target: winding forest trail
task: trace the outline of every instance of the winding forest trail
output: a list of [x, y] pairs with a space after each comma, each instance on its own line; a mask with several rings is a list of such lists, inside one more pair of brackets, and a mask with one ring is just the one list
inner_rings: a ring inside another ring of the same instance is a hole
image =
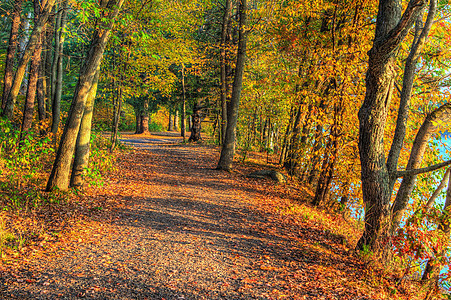
[[284, 186], [275, 186], [272, 182], [245, 178], [243, 174], [248, 169], [238, 169], [233, 174], [214, 170], [219, 153], [217, 147], [178, 144], [179, 138], [170, 135], [145, 138], [124, 135], [123, 142], [135, 145], [135, 149], [120, 157], [118, 174], [113, 175], [107, 187], [98, 189], [94, 196], [120, 204], [113, 210], [107, 211], [80, 226], [73, 238], [65, 247], [32, 260], [13, 277], [3, 279], [0, 299], [380, 299], [385, 294], [369, 275], [366, 267], [348, 252], [342, 237], [297, 214], [282, 213], [289, 203], [280, 192]]

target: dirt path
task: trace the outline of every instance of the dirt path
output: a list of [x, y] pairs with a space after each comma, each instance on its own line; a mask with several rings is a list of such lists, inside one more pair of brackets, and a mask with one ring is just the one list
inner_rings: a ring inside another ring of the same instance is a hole
[[100, 189], [96, 196], [124, 203], [123, 207], [109, 214], [111, 218], [100, 218], [84, 225], [75, 241], [57, 252], [31, 262], [14, 278], [3, 278], [0, 299], [377, 299], [363, 289], [367, 284], [362, 276], [362, 265], [347, 255], [342, 239], [319, 228], [308, 228], [300, 221], [267, 210], [257, 201], [275, 198], [267, 192], [272, 183], [263, 186], [260, 181], [250, 181], [237, 174], [229, 174], [214, 170], [218, 152], [212, 147], [174, 144], [177, 138], [161, 136], [144, 140], [126, 136], [127, 142], [141, 145], [136, 150], [123, 156], [119, 163], [121, 170], [105, 189]]

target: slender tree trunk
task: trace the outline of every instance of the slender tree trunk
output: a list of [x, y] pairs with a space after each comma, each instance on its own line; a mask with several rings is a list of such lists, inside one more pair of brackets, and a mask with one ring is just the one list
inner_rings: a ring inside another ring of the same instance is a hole
[[217, 169], [230, 171], [232, 167], [234, 154], [235, 154], [236, 138], [236, 131], [241, 92], [242, 88], [243, 77], [246, 55], [247, 33], [247, 0], [241, 0], [239, 7], [239, 38], [237, 59], [232, 90], [232, 94], [230, 102], [230, 109], [228, 112], [226, 132]]
[[5, 64], [4, 82], [1, 108], [4, 110], [5, 109], [8, 97], [12, 84], [13, 80], [14, 64], [14, 60], [16, 53], [18, 45], [18, 35], [21, 22], [21, 15], [22, 7], [24, 0], [15, 0], [13, 6], [11, 28], [6, 57]]
[[67, 8], [67, 0], [64, 0], [62, 4], [57, 20], [59, 19], [58, 30], [55, 30], [55, 39], [56, 47], [54, 64], [53, 69], [54, 73], [54, 81], [52, 81], [53, 95], [52, 105], [53, 117], [52, 127], [51, 131], [55, 134], [57, 133], [60, 120], [61, 108], [62, 87], [63, 81], [63, 58], [64, 36], [64, 30], [66, 22]]
[[69, 175], [70, 167], [75, 148], [76, 141], [80, 127], [81, 120], [83, 115], [86, 101], [94, 81], [95, 75], [99, 66], [112, 29], [114, 19], [118, 14], [124, 0], [110, 0], [106, 3], [105, 14], [108, 14], [108, 21], [103, 22], [99, 22], [99, 26], [94, 33], [94, 36], [86, 58], [81, 68], [78, 82], [76, 87], [74, 96], [58, 150], [46, 190], [50, 191], [56, 188], [62, 190], [67, 190], [69, 185]]
[[391, 194], [389, 185], [390, 175], [385, 161], [384, 148], [384, 137], [386, 121], [390, 105], [395, 73], [395, 54], [399, 44], [403, 41], [426, 2], [422, 0], [414, 0], [410, 1], [403, 15], [402, 10], [401, 0], [380, 0], [376, 24], [376, 31], [372, 49], [369, 52], [369, 63], [366, 78], [366, 95], [358, 114], [360, 124], [359, 131], [359, 150], [361, 165], [362, 194], [365, 207], [365, 226], [363, 234], [356, 246], [356, 250], [368, 249], [379, 255], [383, 249], [382, 240], [387, 236], [389, 223], [390, 198]]
[[184, 143], [186, 139], [186, 98], [185, 79], [185, 72], [184, 74], [185, 68], [183, 64], [182, 65], [182, 71], [181, 69], [182, 75], [182, 104], [181, 123], [181, 135], [183, 138]]
[[289, 144], [287, 148], [287, 156], [283, 166], [288, 172], [290, 176], [295, 175], [295, 171], [297, 166], [297, 160], [299, 149], [299, 144], [300, 124], [301, 118], [303, 105], [301, 104], [298, 108], [294, 122], [291, 136], [289, 139]]
[[121, 113], [122, 111], [122, 99], [123, 95], [122, 88], [122, 80], [121, 78], [121, 82], [118, 88], [117, 97], [117, 106], [115, 110], [113, 121], [112, 132], [111, 140], [112, 144], [111, 145], [110, 152], [113, 152], [117, 145], [117, 141], [119, 126]]
[[294, 123], [295, 114], [294, 107], [291, 108], [291, 109], [289, 122], [288, 122], [286, 130], [284, 136], [282, 144], [281, 153], [280, 151], [279, 165], [283, 165], [285, 161], [286, 157], [286, 151], [288, 147], [288, 139], [291, 134], [292, 126], [293, 121]]
[[46, 4], [42, 7], [42, 12], [39, 16], [39, 18], [35, 24], [28, 43], [22, 56], [19, 61], [18, 65], [10, 91], [7, 100], [5, 108], [2, 115], [10, 119], [13, 115], [14, 109], [19, 91], [24, 77], [27, 66], [33, 54], [34, 50], [40, 39], [41, 33], [44, 28], [48, 18], [51, 10], [56, 0], [48, 0]]
[[46, 118], [50, 118], [52, 107], [52, 81], [51, 83], [52, 75], [52, 64], [53, 44], [54, 35], [55, 19], [55, 14], [50, 14], [46, 28], [46, 32], [45, 61], [43, 84], [45, 91], [45, 100], [46, 114]]
[[[397, 118], [397, 122], [394, 135], [393, 140], [387, 160], [387, 166], [390, 174], [394, 174], [397, 170], [398, 162], [401, 151], [406, 133], [406, 128], [411, 97], [417, 63], [423, 47], [428, 36], [433, 23], [436, 12], [436, 0], [431, 0], [425, 25], [423, 27], [423, 12], [419, 13], [416, 21], [415, 32], [415, 36], [408, 56], [405, 64], [403, 78], [403, 84], [400, 97], [400, 101]], [[393, 190], [396, 180], [397, 179], [392, 176], [390, 183], [390, 190]]]
[[98, 81], [100, 70], [99, 66], [94, 77], [93, 82], [90, 89], [88, 93], [85, 107], [80, 125], [80, 129], [78, 133], [75, 150], [75, 155], [72, 170], [70, 185], [72, 187], [82, 187], [85, 180], [86, 168], [88, 168], [89, 163], [90, 149], [90, 145], [92, 122], [95, 98], [96, 96]]
[[174, 127], [174, 131], [178, 131], [179, 115], [179, 111], [177, 106], [175, 113], [174, 114], [174, 122], [173, 120]]
[[[409, 160], [406, 166], [406, 170], [418, 169], [421, 165], [427, 146], [432, 135], [437, 132], [439, 122], [451, 119], [451, 102], [443, 105], [428, 115], [417, 133], [417, 134], [413, 143], [410, 155]], [[403, 179], [397, 193], [392, 209], [392, 232], [396, 231], [403, 216], [406, 210], [410, 195], [413, 190], [417, 175], [405, 175]]]
[[225, 6], [225, 10], [223, 18], [221, 37], [221, 62], [220, 66], [221, 68], [220, 72], [221, 90], [220, 98], [221, 104], [221, 135], [220, 144], [223, 144], [227, 126], [227, 96], [228, 92], [227, 73], [227, 66], [228, 62], [227, 57], [227, 35], [229, 23], [231, 17], [232, 9], [232, 0], [226, 0]]
[[[35, 48], [33, 54], [31, 61], [29, 78], [28, 85], [24, 107], [22, 124], [21, 129], [21, 133], [20, 140], [22, 141], [26, 133], [32, 126], [35, 102], [37, 87], [39, 72], [41, 61], [41, 56], [43, 40], [45, 35], [45, 31], [43, 30]], [[40, 14], [41, 1], [37, 0], [34, 0], [34, 15], [35, 22], [37, 22]]]

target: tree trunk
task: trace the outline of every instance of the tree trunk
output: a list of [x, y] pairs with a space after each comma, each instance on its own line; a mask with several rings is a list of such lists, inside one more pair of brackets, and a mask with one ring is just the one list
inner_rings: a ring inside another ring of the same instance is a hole
[[193, 110], [192, 118], [191, 133], [190, 137], [188, 141], [191, 142], [196, 142], [202, 140], [201, 135], [201, 113], [200, 108], [198, 103], [195, 103]]
[[[412, 43], [411, 49], [405, 63], [403, 78], [403, 84], [400, 97], [400, 101], [397, 118], [397, 122], [394, 135], [393, 140], [387, 160], [387, 166], [390, 174], [394, 174], [397, 170], [399, 158], [406, 133], [406, 128], [410, 103], [415, 75], [416, 65], [433, 23], [436, 12], [436, 0], [431, 0], [427, 18], [424, 27], [423, 24], [423, 13], [419, 13], [416, 22], [414, 39]], [[390, 184], [390, 190], [392, 190], [397, 179], [392, 176]]]
[[166, 130], [170, 131], [174, 131], [173, 117], [172, 113], [169, 113], [168, 124], [168, 129]]
[[286, 151], [288, 147], [288, 139], [291, 134], [292, 126], [292, 122], [293, 124], [295, 116], [294, 112], [294, 108], [292, 107], [291, 109], [290, 116], [284, 136], [282, 144], [282, 147], [279, 159], [279, 165], [284, 165], [286, 157]]
[[148, 134], [150, 133], [149, 128], [149, 117], [148, 113], [144, 112], [141, 116], [140, 118], [141, 124], [141, 131], [140, 133], [144, 134]]
[[96, 72], [90, 89], [88, 93], [86, 103], [81, 122], [76, 143], [75, 152], [74, 162], [72, 168], [72, 172], [70, 184], [71, 187], [77, 187], [81, 188], [85, 181], [86, 168], [88, 168], [89, 163], [90, 149], [90, 145], [92, 122], [93, 113], [94, 105], [97, 89], [98, 80], [100, 71], [100, 66]]
[[117, 106], [114, 113], [112, 130], [111, 141], [111, 145], [110, 152], [113, 152], [117, 145], [117, 141], [119, 126], [121, 113], [122, 111], [122, 99], [123, 95], [122, 90], [122, 80], [121, 78], [121, 82], [118, 88], [117, 97]]
[[227, 63], [228, 65], [227, 56], [227, 35], [229, 23], [231, 17], [232, 9], [232, 0], [226, 0], [225, 6], [225, 10], [223, 18], [221, 37], [221, 46], [220, 44], [221, 51], [220, 74], [221, 90], [220, 94], [221, 110], [221, 125], [220, 144], [223, 144], [227, 126], [227, 97], [228, 93], [227, 72]]
[[52, 84], [51, 80], [52, 76], [52, 62], [53, 44], [55, 21], [55, 14], [50, 14], [46, 28], [46, 32], [45, 63], [44, 72], [43, 83], [45, 90], [45, 96], [46, 118], [50, 117], [52, 106]]
[[173, 120], [174, 127], [174, 131], [178, 131], [179, 116], [179, 112], [178, 108], [177, 108], [174, 114], [174, 122]]
[[51, 10], [56, 0], [48, 0], [46, 4], [43, 6], [42, 11], [34, 27], [27, 45], [23, 54], [19, 61], [18, 65], [10, 91], [7, 100], [5, 108], [2, 115], [10, 119], [12, 118], [17, 98], [25, 73], [28, 64], [33, 54], [35, 48], [38, 43], [43, 29], [46, 23], [49, 16]]
[[53, 67], [54, 77], [52, 81], [53, 96], [52, 105], [52, 116], [53, 118], [51, 131], [55, 134], [57, 133], [60, 120], [61, 108], [62, 87], [63, 81], [63, 58], [64, 36], [64, 30], [66, 22], [67, 8], [67, 0], [62, 2], [62, 6], [59, 11], [57, 20], [57, 24], [55, 32], [55, 42], [56, 44], [54, 65]]
[[[406, 170], [418, 169], [421, 165], [427, 146], [432, 135], [437, 131], [440, 121], [448, 121], [451, 117], [451, 102], [443, 105], [428, 115], [417, 133], [414, 141], [412, 147], [408, 163], [407, 162]], [[409, 198], [412, 191], [413, 190], [417, 175], [405, 175], [403, 179], [397, 193], [392, 210], [392, 232], [396, 231], [404, 213], [405, 213]]]
[[182, 71], [181, 69], [182, 77], [182, 104], [181, 123], [181, 135], [183, 138], [184, 143], [186, 139], [186, 99], [185, 80], [185, 76], [184, 72], [185, 68], [183, 64], [182, 65]]
[[236, 131], [239, 109], [245, 63], [246, 55], [247, 33], [247, 0], [241, 0], [239, 6], [239, 38], [237, 59], [232, 90], [232, 94], [227, 119], [227, 126], [222, 149], [217, 169], [230, 171], [232, 167], [236, 143]]
[[21, 15], [22, 7], [24, 0], [15, 0], [13, 6], [12, 17], [10, 34], [7, 51], [5, 63], [5, 67], [4, 80], [2, 100], [1, 107], [3, 111], [6, 106], [7, 101], [12, 84], [13, 80], [14, 64], [14, 60], [16, 53], [18, 45], [18, 35], [21, 22]]
[[141, 113], [135, 109], [136, 126], [135, 134], [139, 134], [142, 133], [141, 120]]
[[289, 143], [287, 147], [287, 156], [285, 161], [283, 165], [286, 170], [287, 170], [289, 175], [291, 176], [295, 175], [295, 171], [297, 166], [297, 160], [299, 149], [300, 122], [302, 113], [302, 109], [303, 105], [301, 104], [298, 108], [294, 122], [292, 131], [291, 136], [289, 139]]
[[105, 15], [109, 12], [108, 19], [104, 22], [99, 22], [99, 26], [94, 33], [94, 36], [86, 58], [81, 68], [78, 82], [76, 87], [74, 96], [61, 140], [47, 186], [46, 190], [50, 191], [56, 188], [60, 190], [67, 190], [69, 185], [69, 175], [70, 167], [81, 122], [87, 98], [91, 89], [95, 76], [97, 70], [99, 66], [114, 23], [113, 21], [119, 12], [124, 0], [110, 0], [106, 3], [102, 2], [105, 6]]
[[359, 131], [359, 150], [361, 165], [362, 194], [365, 207], [365, 226], [363, 234], [356, 246], [357, 250], [370, 250], [377, 254], [381, 254], [383, 240], [386, 236], [388, 231], [389, 206], [391, 193], [389, 185], [390, 177], [385, 160], [384, 149], [384, 134], [386, 121], [390, 104], [395, 74], [395, 52], [399, 45], [403, 41], [426, 2], [422, 0], [411, 0], [401, 18], [402, 9], [401, 0], [380, 0], [376, 24], [376, 31], [372, 49], [369, 52], [369, 63], [366, 78], [366, 95], [358, 114], [360, 124]]
[[[36, 95], [40, 64], [41, 64], [41, 56], [43, 40], [45, 35], [45, 31], [43, 30], [35, 47], [31, 61], [29, 77], [28, 85], [24, 107], [20, 138], [21, 142], [28, 130], [31, 129], [32, 125]], [[34, 0], [34, 15], [35, 22], [37, 22], [40, 14], [40, 10], [41, 4], [39, 0]]]

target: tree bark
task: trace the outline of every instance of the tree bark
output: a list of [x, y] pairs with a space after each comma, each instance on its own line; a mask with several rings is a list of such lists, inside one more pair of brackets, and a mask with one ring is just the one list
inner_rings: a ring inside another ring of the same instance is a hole
[[[22, 124], [21, 129], [20, 142], [23, 138], [26, 133], [32, 126], [36, 95], [39, 72], [41, 61], [41, 57], [43, 41], [45, 35], [45, 31], [43, 30], [40, 36], [36, 46], [33, 52], [31, 61], [28, 85], [24, 107], [23, 114]], [[39, 18], [40, 13], [41, 1], [37, 0], [34, 0], [34, 18], [36, 23]], [[45, 6], [44, 2], [42, 6]]]
[[232, 169], [233, 160], [235, 152], [236, 140], [236, 131], [239, 109], [245, 63], [246, 55], [247, 33], [247, 0], [241, 0], [239, 6], [239, 37], [237, 59], [230, 103], [227, 119], [227, 127], [223, 145], [217, 169], [229, 171]]
[[232, 0], [226, 0], [222, 26], [221, 39], [221, 46], [220, 44], [221, 52], [220, 74], [221, 90], [220, 94], [221, 110], [221, 127], [220, 144], [223, 144], [227, 126], [227, 97], [228, 93], [227, 72], [227, 66], [228, 62], [227, 57], [227, 37], [229, 22], [231, 17], [232, 9]]
[[90, 89], [88, 93], [85, 107], [80, 125], [80, 129], [78, 133], [75, 150], [75, 155], [72, 170], [70, 185], [72, 187], [82, 187], [85, 181], [86, 168], [88, 167], [89, 163], [90, 149], [90, 145], [92, 122], [93, 113], [95, 100], [97, 89], [100, 70], [100, 65], [96, 72]]
[[18, 45], [18, 35], [21, 22], [21, 15], [22, 7], [24, 0], [15, 0], [13, 6], [10, 35], [8, 45], [5, 63], [5, 67], [4, 80], [2, 100], [1, 107], [3, 111], [5, 109], [9, 94], [12, 84], [13, 80], [14, 64], [14, 60], [16, 53]]
[[389, 184], [390, 178], [384, 155], [384, 132], [394, 83], [395, 71], [395, 52], [399, 45], [403, 41], [426, 2], [422, 0], [411, 0], [402, 16], [402, 9], [401, 0], [380, 0], [376, 24], [376, 31], [372, 49], [369, 52], [369, 63], [366, 78], [366, 95], [358, 114], [359, 120], [359, 150], [361, 165], [362, 194], [365, 207], [365, 226], [363, 234], [356, 246], [357, 251], [366, 249], [372, 251], [377, 255], [382, 254], [382, 241], [387, 236], [389, 224], [389, 209], [391, 192]]
[[173, 120], [174, 127], [174, 131], [178, 131], [179, 116], [179, 112], [178, 107], [177, 107], [174, 114], [174, 122]]
[[[398, 110], [397, 121], [394, 137], [387, 160], [387, 166], [390, 174], [394, 174], [397, 170], [399, 158], [406, 133], [406, 128], [410, 103], [415, 75], [416, 65], [433, 23], [434, 17], [436, 13], [436, 0], [431, 0], [425, 26], [423, 26], [423, 13], [419, 13], [416, 21], [415, 36], [408, 56], [405, 64], [403, 78], [403, 84], [400, 97], [400, 102]], [[396, 181], [395, 177], [391, 175], [390, 186], [390, 190], [392, 190]]]
[[66, 0], [62, 2], [62, 3], [57, 20], [57, 25], [55, 31], [55, 42], [56, 44], [54, 64], [53, 68], [54, 76], [52, 82], [52, 88], [53, 92], [52, 97], [52, 127], [51, 129], [52, 133], [56, 134], [58, 130], [60, 120], [61, 108], [62, 87], [63, 81], [63, 58], [64, 36], [64, 30], [66, 22], [67, 8], [68, 2]]
[[78, 82], [76, 87], [74, 96], [58, 150], [46, 190], [50, 191], [56, 188], [60, 190], [67, 190], [69, 185], [69, 174], [72, 157], [74, 153], [75, 146], [86, 101], [92, 86], [97, 70], [99, 66], [114, 23], [113, 20], [118, 14], [124, 0], [110, 0], [104, 4], [105, 12], [109, 21], [99, 22], [99, 26], [94, 33], [94, 36], [86, 58], [81, 68]]
[[11, 119], [13, 115], [14, 109], [19, 91], [24, 77], [27, 66], [33, 54], [35, 48], [39, 41], [40, 36], [49, 16], [51, 10], [56, 0], [48, 0], [46, 4], [42, 7], [42, 12], [34, 26], [34, 27], [27, 45], [23, 54], [19, 61], [18, 65], [10, 91], [7, 100], [4, 110], [2, 114], [5, 118]]
[[141, 122], [141, 113], [135, 109], [136, 126], [135, 134], [139, 134], [142, 133]]
[[[418, 169], [421, 165], [425, 151], [431, 137], [438, 130], [438, 121], [445, 121], [451, 119], [451, 102], [443, 105], [428, 115], [419, 130], [413, 143], [408, 163], [407, 162], [406, 170]], [[408, 204], [409, 197], [414, 187], [417, 175], [405, 175], [403, 179], [397, 193], [392, 210], [392, 232], [396, 231]]]
[[185, 72], [184, 74], [185, 68], [183, 64], [182, 63], [182, 68], [181, 72], [182, 78], [182, 103], [181, 122], [181, 135], [183, 138], [184, 143], [186, 139], [186, 98], [185, 79]]
[[168, 124], [168, 129], [166, 130], [170, 131], [174, 131], [174, 129], [173, 116], [171, 112], [169, 113]]
[[46, 118], [50, 117], [52, 106], [52, 84], [51, 80], [52, 76], [52, 65], [53, 43], [54, 36], [55, 18], [55, 14], [50, 14], [46, 28], [46, 31], [45, 64], [44, 71], [43, 84], [45, 91], [45, 100], [46, 114]]
[[200, 107], [198, 103], [195, 103], [193, 110], [192, 118], [191, 133], [190, 137], [188, 141], [191, 142], [196, 142], [202, 140], [201, 135], [201, 114]]

